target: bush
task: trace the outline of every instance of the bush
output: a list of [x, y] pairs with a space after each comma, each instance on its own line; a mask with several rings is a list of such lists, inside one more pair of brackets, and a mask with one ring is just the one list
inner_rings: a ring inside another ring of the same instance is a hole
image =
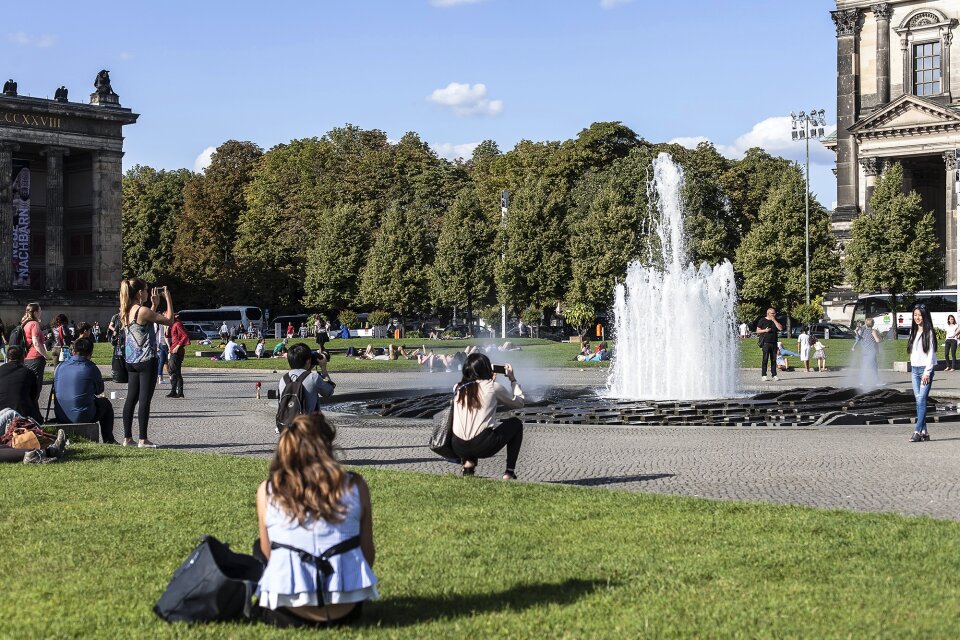
[[534, 306], [530, 306], [521, 312], [520, 316], [524, 323], [533, 326], [538, 326], [542, 320], [543, 314], [543, 310]]
[[368, 323], [372, 326], [385, 326], [389, 323], [391, 316], [389, 312], [382, 310], [374, 310], [368, 314]]
[[593, 308], [586, 304], [582, 303], [577, 303], [564, 310], [564, 318], [566, 322], [575, 328], [582, 339], [589, 330], [596, 316]]
[[404, 337], [410, 339], [417, 338], [419, 339], [424, 337], [419, 330], [413, 330], [405, 332]]
[[741, 302], [735, 306], [735, 313], [736, 317], [739, 322], [749, 324], [758, 319], [761, 315], [761, 310], [760, 305], [750, 302]]
[[448, 329], [443, 332], [442, 337], [445, 338], [462, 338], [463, 334], [460, 330]]
[[938, 345], [943, 345], [946, 338], [946, 330], [939, 328], [935, 328], [935, 333]]
[[338, 321], [349, 329], [357, 329], [359, 326], [359, 321], [357, 315], [357, 313], [350, 309], [340, 310], [338, 317]]

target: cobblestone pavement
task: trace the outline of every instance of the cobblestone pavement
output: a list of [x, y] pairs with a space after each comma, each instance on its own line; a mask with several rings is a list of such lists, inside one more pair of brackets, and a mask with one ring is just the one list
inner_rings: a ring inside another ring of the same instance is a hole
[[[910, 426], [881, 426], [778, 429], [698, 427], [614, 427], [527, 425], [518, 470], [521, 480], [721, 499], [733, 499], [960, 519], [960, 489], [956, 481], [960, 457], [960, 426], [931, 427], [932, 442], [909, 444]], [[272, 423], [276, 403], [265, 398], [281, 373], [219, 370], [186, 371], [186, 399], [167, 399], [168, 385], [157, 386], [149, 437], [166, 448], [267, 457], [273, 454], [275, 439]], [[445, 474], [455, 473], [459, 468], [438, 458], [426, 448], [431, 421], [389, 419], [334, 413], [342, 459], [352, 465]], [[360, 400], [389, 390], [448, 390], [456, 380], [453, 374], [395, 373], [338, 374], [337, 396], [341, 401]], [[530, 396], [543, 384], [582, 386], [603, 384], [603, 371], [549, 370], [521, 379]], [[843, 386], [843, 373], [793, 374], [776, 384], [785, 388], [822, 385]], [[942, 373], [935, 381], [934, 394], [960, 396], [960, 372], [955, 381]], [[502, 455], [479, 463], [478, 475], [499, 478], [504, 464]], [[107, 391], [116, 391], [116, 435], [122, 434], [120, 417], [125, 388], [108, 382]], [[898, 388], [909, 388], [908, 375], [885, 372], [885, 378]], [[742, 371], [744, 387], [751, 387], [759, 376], [754, 371]], [[263, 400], [255, 399], [255, 381], [263, 380]]]

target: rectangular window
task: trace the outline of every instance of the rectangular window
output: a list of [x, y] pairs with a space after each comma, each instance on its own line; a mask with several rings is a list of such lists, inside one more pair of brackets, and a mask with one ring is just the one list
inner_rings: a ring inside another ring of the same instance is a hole
[[65, 283], [67, 291], [89, 291], [91, 288], [91, 272], [87, 269], [67, 269], [65, 275]]
[[941, 42], [936, 42], [914, 45], [914, 95], [923, 96], [937, 95], [941, 93]]

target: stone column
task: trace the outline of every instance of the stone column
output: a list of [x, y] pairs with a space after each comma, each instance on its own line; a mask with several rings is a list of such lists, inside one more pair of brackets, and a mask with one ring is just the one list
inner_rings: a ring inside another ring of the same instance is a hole
[[912, 67], [913, 65], [909, 50], [910, 46], [910, 39], [908, 34], [904, 33], [900, 39], [902, 59], [903, 79], [902, 95], [913, 94], [913, 76]]
[[63, 147], [52, 146], [44, 149], [43, 153], [46, 157], [47, 174], [46, 179], [46, 289], [51, 292], [62, 292], [65, 288], [63, 238], [64, 234], [63, 211], [63, 157], [68, 154], [69, 150]]
[[848, 130], [856, 121], [857, 115], [856, 94], [858, 70], [857, 49], [858, 34], [862, 26], [863, 17], [859, 9], [835, 10], [831, 14], [836, 26], [837, 34], [837, 139], [837, 162], [838, 175], [837, 185], [838, 213], [848, 216], [854, 216], [858, 209], [858, 174], [856, 141]]
[[946, 172], [945, 215], [945, 284], [952, 287], [957, 285], [958, 263], [958, 234], [956, 180], [957, 159], [955, 151], [943, 152]]
[[890, 20], [893, 10], [889, 2], [870, 5], [876, 19], [877, 31], [876, 56], [876, 91], [879, 103], [883, 105], [890, 101]]
[[944, 29], [941, 36], [942, 51], [941, 64], [942, 73], [941, 84], [942, 93], [949, 98], [952, 96], [950, 81], [951, 57], [950, 51], [953, 37], [952, 31], [948, 29]]
[[878, 157], [860, 158], [859, 163], [863, 170], [865, 175], [865, 194], [864, 211], [868, 213], [872, 213], [872, 209], [871, 202], [875, 187], [876, 179], [882, 169], [882, 162]]
[[12, 154], [20, 148], [17, 144], [6, 142], [0, 142], [0, 291], [12, 290], [13, 280], [12, 256], [13, 246], [13, 224], [12, 183], [13, 177]]
[[122, 161], [123, 152], [108, 150], [94, 151], [92, 164], [93, 222], [93, 262], [92, 287], [95, 292], [117, 294], [122, 273], [121, 199]]

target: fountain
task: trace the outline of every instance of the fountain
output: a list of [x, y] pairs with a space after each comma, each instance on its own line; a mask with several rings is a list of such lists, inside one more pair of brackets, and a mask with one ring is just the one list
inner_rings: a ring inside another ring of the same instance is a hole
[[734, 329], [734, 307], [736, 296], [733, 266], [726, 260], [712, 267], [704, 263], [697, 267], [690, 263], [682, 208], [683, 171], [667, 154], [661, 154], [653, 161], [653, 178], [648, 189], [651, 206], [656, 208], [654, 233], [659, 240], [659, 257], [651, 253], [648, 266], [636, 261], [629, 265], [625, 281], [615, 288], [614, 319], [615, 356], [607, 384], [607, 396], [620, 399], [675, 400], [702, 400], [737, 396], [738, 386], [738, 341]]

